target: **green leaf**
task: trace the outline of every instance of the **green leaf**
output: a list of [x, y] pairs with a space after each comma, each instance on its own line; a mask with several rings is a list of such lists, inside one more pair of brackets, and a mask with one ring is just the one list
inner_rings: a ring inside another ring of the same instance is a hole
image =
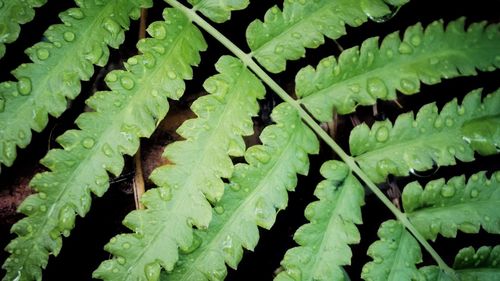
[[35, 17], [35, 12], [34, 8], [42, 7], [48, 0], [32, 0], [10, 1], [0, 1], [0, 59], [5, 55], [5, 44], [14, 42], [18, 37], [21, 29], [20, 25], [30, 21]]
[[285, 209], [287, 205], [287, 191], [293, 191], [297, 183], [297, 173], [306, 175], [309, 169], [308, 154], [317, 153], [319, 149], [319, 144], [314, 134], [300, 119], [296, 111], [290, 106], [284, 103], [279, 105], [273, 110], [272, 117], [277, 124], [266, 127], [260, 136], [263, 145], [253, 146], [246, 151], [245, 158], [248, 164], [237, 164], [233, 174], [221, 200], [216, 203], [213, 214], [213, 219], [208, 229], [195, 230], [195, 235], [201, 243], [196, 250], [182, 254], [174, 270], [167, 275], [163, 276], [162, 280], [223, 280], [227, 273], [225, 263], [232, 268], [236, 268], [243, 255], [243, 248], [253, 250], [257, 244], [259, 237], [258, 225], [269, 230], [275, 222], [277, 211]]
[[466, 183], [464, 176], [454, 177], [446, 182], [442, 179], [431, 181], [423, 188], [418, 182], [412, 182], [405, 187], [402, 195], [404, 208], [410, 221], [425, 238], [434, 240], [439, 233], [446, 237], [455, 237], [458, 230], [468, 233], [478, 233], [481, 225], [488, 233], [500, 234], [500, 213], [498, 209], [500, 202], [500, 172], [497, 171], [488, 179], [483, 171], [471, 176]]
[[164, 118], [168, 109], [167, 97], [176, 99], [184, 90], [183, 79], [190, 79], [192, 75], [191, 65], [197, 64], [200, 60], [198, 52], [206, 48], [202, 35], [181, 13], [175, 10], [165, 10], [164, 17], [175, 24], [175, 28], [170, 28], [166, 22], [154, 22], [147, 30], [153, 38], [143, 40], [138, 43], [138, 48], [142, 55], [130, 58], [126, 64], [127, 71], [113, 71], [106, 76], [107, 84], [111, 91], [97, 93], [86, 102], [95, 112], [82, 113], [76, 122], [80, 130], [69, 130], [57, 139], [64, 149], [52, 149], [41, 162], [52, 171], [38, 174], [31, 180], [31, 185], [38, 193], [30, 196], [20, 205], [19, 210], [28, 216], [15, 224], [11, 229], [19, 236], [10, 242], [6, 249], [11, 255], [2, 267], [7, 270], [7, 274], [3, 280], [41, 280], [41, 269], [46, 267], [49, 255], [58, 255], [62, 245], [62, 235], [68, 236], [74, 226], [76, 214], [83, 216], [89, 211], [91, 203], [90, 191], [101, 197], [109, 187], [107, 171], [116, 176], [120, 174], [124, 165], [123, 154], [133, 155], [137, 151], [140, 137], [149, 137], [153, 132], [159, 120]]
[[477, 75], [476, 69], [483, 71], [492, 71], [500, 66], [500, 24], [486, 25], [486, 22], [472, 23], [464, 32], [464, 18], [448, 23], [445, 31], [442, 21], [433, 22], [424, 30], [419, 23], [407, 29], [401, 41], [398, 32], [387, 35], [380, 45], [377, 37], [368, 39], [360, 46], [345, 50], [337, 59], [330, 57], [323, 59], [315, 69], [309, 66], [301, 70], [296, 77], [296, 92], [301, 102], [317, 120], [325, 122], [332, 120], [333, 111], [343, 114], [352, 113], [358, 105], [374, 105], [377, 99], [388, 100], [396, 99], [396, 90], [406, 95], [418, 93], [421, 82], [428, 85], [438, 84], [443, 77], [447, 79], [455, 77]]
[[489, 128], [500, 122], [500, 89], [481, 99], [481, 90], [476, 90], [466, 95], [460, 107], [455, 99], [447, 103], [439, 114], [437, 106], [433, 103], [422, 106], [414, 120], [412, 111], [399, 116], [393, 125], [389, 120], [375, 122], [371, 129], [365, 124], [360, 125], [351, 130], [350, 141], [351, 152], [362, 169], [377, 183], [384, 181], [388, 174], [400, 176], [406, 176], [412, 171], [423, 171], [431, 169], [434, 165], [443, 166], [456, 164], [455, 158], [467, 163], [474, 160], [474, 150], [483, 155], [498, 153], [500, 139], [499, 128]]
[[263, 98], [265, 89], [258, 79], [238, 60], [232, 57], [223, 56], [216, 65], [219, 74], [208, 79], [203, 86], [211, 94], [197, 99], [191, 108], [198, 118], [186, 121], [177, 131], [185, 140], [173, 143], [166, 148], [164, 154], [172, 163], [156, 169], [150, 178], [160, 187], [148, 190], [141, 199], [147, 209], [133, 211], [124, 219], [124, 224], [135, 233], [118, 235], [106, 245], [106, 250], [114, 254], [114, 258], [103, 262], [93, 275], [104, 280], [130, 281], [143, 280], [153, 281], [158, 280], [161, 267], [171, 271], [178, 258], [178, 247], [183, 251], [192, 251], [200, 245], [193, 236], [193, 227], [206, 230], [212, 218], [212, 209], [210, 204], [219, 201], [224, 191], [224, 185], [222, 178], [230, 178], [234, 168], [230, 156], [241, 156], [245, 148], [242, 136], [253, 134], [253, 126], [252, 117], [257, 115], [259, 109], [257, 99]]
[[4, 105], [0, 111], [0, 163], [11, 166], [16, 157], [16, 147], [25, 148], [31, 141], [31, 129], [39, 132], [44, 129], [48, 121], [48, 114], [58, 117], [67, 109], [67, 99], [73, 99], [80, 94], [80, 80], [88, 80], [94, 73], [94, 64], [104, 66], [108, 60], [109, 52], [108, 45], [116, 49], [124, 40], [124, 30], [128, 29], [130, 22], [129, 17], [138, 18], [141, 7], [151, 7], [151, 0], [115, 0], [105, 1], [83, 0], [77, 2], [81, 8], [72, 8], [60, 14], [63, 24], [52, 25], [44, 34], [48, 41], [38, 43], [26, 50], [33, 63], [23, 64], [13, 71], [17, 82], [4, 82], [0, 84], [0, 96], [3, 100]]
[[324, 280], [344, 280], [343, 265], [350, 265], [352, 254], [348, 244], [360, 243], [360, 235], [355, 224], [362, 224], [361, 207], [364, 203], [364, 192], [363, 188], [356, 178], [349, 171], [348, 166], [341, 162], [335, 161], [328, 161], [321, 167], [321, 174], [327, 179], [319, 183], [314, 193], [320, 200], [309, 204], [305, 211], [305, 217], [311, 222], [300, 227], [294, 235], [294, 240], [300, 245], [287, 251], [281, 263], [285, 270], [276, 276], [275, 281]]
[[237, 10], [242, 10], [246, 8], [249, 4], [249, 0], [188, 0], [189, 3], [193, 5], [193, 9], [200, 11], [204, 15], [213, 21], [217, 23], [222, 23], [229, 20], [231, 16], [231, 12]]
[[314, 1], [298, 0], [296, 1], [284, 1], [282, 12], [276, 5], [268, 10], [264, 17], [264, 22], [256, 20], [249, 25], [246, 33], [247, 41], [253, 55], [261, 65], [271, 72], [276, 73], [286, 70], [286, 60], [295, 60], [305, 56], [305, 48], [315, 48], [324, 43], [324, 36], [332, 39], [336, 39], [346, 34], [345, 24], [356, 27], [367, 21], [368, 17], [375, 12], [377, 17], [391, 13], [389, 7], [381, 0], [318, 0]]
[[[476, 252], [473, 247], [461, 249], [455, 258], [455, 261], [453, 267], [458, 275], [459, 280], [470, 281], [475, 280], [480, 281], [485, 280], [498, 280], [498, 276], [500, 276], [500, 246], [497, 245], [493, 247], [489, 246], [482, 246]], [[419, 269], [426, 277], [426, 281], [451, 281], [452, 279], [446, 275], [436, 266], [429, 266]]]
[[417, 269], [415, 264], [422, 262], [422, 256], [418, 242], [415, 239], [404, 227], [401, 223], [393, 220], [389, 220], [384, 222], [378, 230], [378, 234], [379, 240], [370, 245], [368, 249], [368, 254], [374, 260], [365, 264], [362, 270], [362, 278], [365, 280], [370, 280], [374, 281], [379, 280], [388, 281], [411, 280], [425, 280], [424, 276]]

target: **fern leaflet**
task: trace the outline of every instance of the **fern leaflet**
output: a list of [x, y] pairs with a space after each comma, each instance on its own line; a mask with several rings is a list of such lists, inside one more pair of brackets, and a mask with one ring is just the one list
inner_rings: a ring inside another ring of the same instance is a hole
[[391, 100], [396, 98], [396, 89], [406, 95], [418, 93], [421, 81], [430, 85], [439, 83], [442, 78], [451, 78], [459, 76], [476, 75], [476, 68], [482, 71], [493, 71], [496, 67], [500, 67], [500, 24], [494, 24], [487, 26], [485, 22], [473, 23], [464, 31], [464, 18], [448, 23], [445, 31], [441, 20], [431, 24], [424, 30], [420, 24], [415, 25], [407, 29], [401, 42], [398, 32], [389, 35], [384, 39], [379, 48], [378, 37], [367, 39], [360, 48], [356, 47], [343, 51], [337, 60], [333, 57], [329, 57], [322, 60], [315, 69], [309, 66], [301, 70], [296, 77], [296, 92], [301, 102], [312, 114], [317, 119], [324, 122], [331, 121], [333, 114], [333, 110], [341, 114], [352, 113], [358, 105], [373, 105], [377, 99]]
[[193, 5], [193, 10], [199, 11], [204, 15], [209, 18], [213, 21], [218, 23], [222, 23], [230, 19], [231, 13], [232, 11], [245, 9], [249, 4], [249, 0], [188, 0], [189, 3]]
[[[376, 182], [383, 182], [388, 174], [400, 176], [407, 176], [411, 170], [423, 171], [432, 168], [434, 164], [441, 166], [455, 164], [455, 157], [461, 161], [468, 162], [474, 160], [474, 150], [481, 153], [490, 154], [497, 153], [500, 140], [500, 134], [496, 133], [488, 137], [484, 127], [491, 123], [498, 123], [500, 116], [500, 89], [488, 95], [481, 102], [481, 90], [476, 90], [466, 95], [460, 107], [455, 99], [447, 103], [439, 114], [437, 106], [433, 103], [423, 106], [419, 111], [415, 120], [412, 112], [400, 115], [393, 125], [387, 120], [374, 123], [371, 129], [365, 124], [359, 125], [351, 131], [350, 140], [350, 146], [351, 152], [362, 169]], [[476, 134], [485, 136], [478, 141], [471, 142]], [[473, 126], [469, 126], [472, 122]]]
[[320, 200], [309, 204], [305, 211], [305, 216], [311, 222], [300, 227], [294, 235], [294, 239], [300, 246], [287, 251], [281, 263], [285, 270], [278, 274], [274, 281], [325, 280], [343, 280], [345, 276], [341, 266], [350, 264], [352, 254], [348, 244], [360, 243], [360, 235], [355, 224], [362, 224], [361, 213], [361, 206], [364, 202], [364, 192], [363, 188], [356, 178], [350, 172], [348, 166], [341, 162], [335, 161], [330, 161], [323, 164], [320, 172], [327, 179], [319, 183], [314, 193]]
[[287, 60], [296, 60], [305, 55], [305, 48], [315, 48], [324, 43], [324, 36], [332, 39], [336, 39], [346, 34], [345, 25], [359, 26], [368, 20], [368, 15], [380, 17], [391, 13], [389, 6], [383, 2], [401, 5], [408, 1], [356, 0], [321, 0], [311, 1], [300, 0], [296, 1], [284, 1], [282, 12], [276, 5], [268, 10], [264, 17], [264, 22], [256, 20], [249, 25], [246, 33], [248, 45], [257, 61], [269, 71], [275, 73], [285, 70]]
[[365, 265], [362, 270], [362, 278], [365, 280], [385, 280], [389, 281], [408, 280], [425, 280], [421, 272], [418, 271], [415, 264], [422, 262], [422, 256], [418, 242], [413, 237], [409, 232], [405, 230], [404, 226], [398, 222], [390, 219], [382, 224], [378, 231], [379, 240], [370, 245], [368, 251], [368, 255], [374, 259]]
[[273, 110], [272, 117], [277, 124], [266, 127], [259, 137], [264, 145], [257, 145], [248, 149], [245, 154], [245, 158], [248, 164], [237, 164], [221, 201], [217, 203], [213, 213], [213, 219], [208, 229], [196, 230], [195, 234], [199, 242], [196, 249], [182, 255], [174, 270], [167, 275], [163, 276], [161, 280], [223, 280], [227, 273], [225, 263], [235, 270], [243, 254], [243, 248], [253, 250], [257, 244], [259, 237], [258, 226], [269, 230], [274, 223], [277, 211], [287, 207], [287, 190], [293, 191], [297, 183], [296, 173], [307, 174], [309, 166], [307, 154], [318, 152], [319, 144], [313, 132], [303, 124], [298, 115], [289, 105], [282, 103]]
[[[35, 14], [34, 8], [43, 6], [48, 0], [28, 0], [23, 1], [0, 1], [0, 59], [5, 55], [5, 44], [14, 42], [18, 38], [20, 31], [20, 25], [29, 22], [34, 18]], [[0, 102], [2, 102], [1, 98]]]
[[135, 232], [131, 234], [123, 234], [113, 238], [106, 246], [106, 250], [116, 255], [113, 259], [105, 261], [95, 272], [94, 276], [106, 280], [158, 280], [161, 268], [171, 270], [178, 258], [178, 246], [183, 250], [189, 249], [193, 243], [192, 227], [206, 229], [212, 219], [210, 202], [215, 204], [222, 196], [224, 189], [224, 184], [221, 178], [229, 178], [233, 171], [233, 164], [229, 155], [241, 156], [244, 151], [243, 135], [251, 135], [253, 131], [253, 123], [251, 117], [257, 115], [258, 111], [257, 99], [264, 96], [265, 90], [259, 80], [238, 60], [232, 57], [224, 56], [217, 62], [216, 67], [220, 74], [210, 78], [205, 82], [204, 87], [211, 95], [196, 99], [191, 108], [199, 118], [186, 121], [177, 131], [185, 140], [168, 145], [163, 154], [173, 163], [156, 169], [150, 178], [160, 187], [148, 191], [142, 198], [146, 209], [131, 212], [124, 220], [124, 224]]
[[413, 182], [406, 186], [403, 192], [403, 205], [409, 219], [415, 227], [425, 238], [434, 240], [439, 233], [446, 237], [455, 237], [457, 229], [467, 233], [478, 233], [481, 225], [488, 233], [500, 234], [500, 215], [498, 208], [500, 201], [500, 172], [496, 171], [489, 180], [483, 172], [472, 175], [466, 183], [464, 176], [454, 177], [445, 183], [444, 179], [435, 180], [428, 183], [424, 190], [418, 182]]
[[121, 173], [124, 164], [122, 154], [134, 155], [139, 145], [139, 137], [149, 137], [157, 126], [157, 121], [164, 118], [168, 109], [167, 97], [176, 99], [184, 92], [184, 85], [182, 79], [192, 78], [191, 65], [197, 64], [200, 59], [198, 52], [206, 48], [202, 35], [181, 13], [175, 10], [165, 10], [164, 17], [171, 21], [176, 21], [176, 28], [169, 28], [166, 22], [154, 22], [147, 31], [155, 38], [143, 40], [137, 44], [143, 55], [130, 58], [126, 64], [127, 71], [114, 71], [107, 75], [106, 80], [111, 92], [99, 92], [87, 101], [88, 105], [96, 111], [82, 114], [76, 122], [81, 130], [71, 130], [59, 137], [58, 141], [64, 149], [52, 149], [41, 162], [52, 171], [38, 174], [34, 177], [31, 184], [38, 193], [30, 196], [20, 205], [19, 210], [28, 216], [15, 224], [12, 229], [19, 237], [11, 241], [6, 249], [11, 255], [2, 267], [8, 271], [4, 280], [40, 280], [42, 268], [46, 267], [49, 254], [57, 255], [62, 245], [61, 233], [66, 237], [74, 226], [76, 213], [82, 217], [88, 212], [91, 202], [90, 192], [102, 197], [109, 185], [107, 171], [117, 176]]
[[48, 114], [57, 117], [65, 111], [67, 106], [67, 99], [74, 99], [80, 92], [80, 80], [88, 80], [94, 72], [93, 63], [102, 66], [106, 64], [109, 54], [108, 45], [116, 49], [124, 40], [124, 29], [127, 29], [130, 23], [129, 17], [138, 18], [141, 7], [151, 6], [151, 0], [112, 0], [103, 2], [91, 0], [77, 1], [81, 8], [73, 8], [61, 13], [60, 17], [65, 24], [52, 25], [44, 34], [49, 42], [39, 42], [26, 51], [33, 63], [23, 64], [13, 71], [14, 76], [19, 80], [15, 82], [5, 82], [0, 84], [0, 94], [4, 100], [4, 106], [0, 112], [0, 163], [11, 166], [16, 157], [16, 145], [23, 149], [31, 142], [31, 129], [39, 132], [43, 130], [48, 121]]
[[[497, 280], [500, 273], [500, 245], [493, 246], [495, 247], [487, 246], [482, 246], [476, 251], [471, 247], [461, 249], [455, 258], [454, 268], [457, 273], [460, 280]], [[427, 281], [449, 281], [453, 280], [445, 274], [436, 266], [429, 266], [419, 269], [425, 276]]]

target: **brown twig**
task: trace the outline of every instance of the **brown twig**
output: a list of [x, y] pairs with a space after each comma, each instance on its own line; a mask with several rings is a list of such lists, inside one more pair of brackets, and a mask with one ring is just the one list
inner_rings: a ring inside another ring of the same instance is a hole
[[[145, 193], [145, 187], [141, 159], [141, 146], [139, 145], [137, 153], [134, 156], [135, 174], [133, 182], [134, 199], [135, 203], [136, 209], [144, 209], [144, 205], [140, 201], [141, 196]], [[145, 38], [146, 34], [146, 27], [147, 9], [141, 9], [141, 14], [139, 32], [139, 39]]]

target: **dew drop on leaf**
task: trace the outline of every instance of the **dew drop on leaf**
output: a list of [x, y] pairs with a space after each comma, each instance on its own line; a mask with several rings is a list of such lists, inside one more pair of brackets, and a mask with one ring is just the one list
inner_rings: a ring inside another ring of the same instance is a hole
[[102, 146], [102, 150], [105, 155], [109, 157], [112, 156], [113, 152], [113, 151], [110, 145], [106, 143]]
[[379, 142], [384, 142], [388, 140], [389, 136], [389, 129], [387, 127], [383, 126], [384, 127], [380, 127], [376, 132], [376, 140]]
[[274, 52], [277, 54], [281, 54], [283, 51], [283, 47], [278, 45], [275, 49]]
[[433, 57], [429, 59], [429, 63], [432, 65], [437, 65], [439, 63], [439, 59], [435, 57]]
[[416, 47], [420, 45], [422, 39], [420, 35], [415, 35], [411, 37], [410, 41], [412, 45]]
[[401, 42], [401, 43], [398, 49], [399, 53], [404, 54], [411, 54], [413, 52], [413, 48], [409, 44], [405, 42]]
[[450, 147], [449, 146], [448, 151], [451, 155], [455, 155], [456, 151], [454, 147]]
[[416, 83], [411, 80], [407, 79], [402, 79], [400, 83], [401, 88], [404, 93], [414, 93], [418, 90], [418, 86]]
[[152, 54], [148, 53], [144, 53], [143, 56], [143, 63], [145, 67], [150, 69], [154, 67], [156, 65], [156, 61], [154, 56]]
[[120, 26], [114, 20], [110, 18], [106, 18], [103, 23], [103, 25], [104, 29], [113, 35], [115, 35], [119, 33], [120, 31]]
[[438, 129], [442, 127], [443, 123], [443, 120], [440, 117], [436, 118], [436, 119], [434, 123], [434, 127]]
[[39, 48], [36, 52], [37, 57], [41, 60], [45, 60], [49, 58], [50, 54], [50, 53], [47, 49], [43, 48]]
[[82, 141], [82, 146], [85, 148], [90, 149], [94, 146], [95, 142], [93, 138], [88, 137], [86, 138]]
[[470, 194], [471, 198], [475, 198], [477, 197], [479, 193], [478, 190], [474, 189], [472, 190], [471, 190]]
[[[195, 233], [194, 232], [192, 242], [190, 246], [186, 248], [187, 247], [182, 248], [182, 247], [179, 249], [181, 253], [186, 255], [191, 253], [193, 252], [200, 247], [203, 241], [201, 237], [200, 237]], [[194, 226], [194, 222], [193, 222], [189, 224]]]
[[118, 264], [123, 265], [126, 263], [126, 259], [122, 257], [118, 257], [117, 260]]
[[82, 19], [84, 16], [83, 11], [82, 13], [81, 9], [76, 8], [72, 8], [68, 10], [68, 15], [75, 19]]
[[388, 94], [388, 90], [385, 84], [381, 79], [377, 78], [370, 78], [367, 83], [368, 83], [368, 87], [367, 90], [373, 97], [380, 98], [385, 98]]
[[19, 94], [24, 95], [29, 95], [32, 89], [32, 83], [30, 79], [26, 77], [21, 77], [23, 78], [20, 78], [17, 84], [17, 87]]
[[171, 79], [173, 80], [177, 78], [177, 76], [175, 72], [173, 71], [168, 71], [167, 76]]
[[232, 190], [237, 192], [238, 191], [242, 188], [241, 187], [238, 183], [234, 182], [230, 182], [232, 183], [229, 183], [229, 186]]
[[214, 209], [214, 210], [217, 214], [221, 215], [223, 214], [225, 210], [224, 211], [224, 207], [220, 206], [216, 206]]
[[157, 24], [153, 24], [150, 30], [151, 36], [160, 40], [164, 39], [166, 37], [167, 31], [164, 25], [163, 24], [158, 22]]
[[361, 89], [359, 85], [357, 84], [353, 84], [348, 86], [349, 90], [356, 94], [357, 93], [359, 93]]
[[75, 37], [76, 37], [74, 33], [70, 31], [68, 31], [63, 34], [63, 36], [64, 40], [68, 42], [70, 42], [74, 41]]
[[164, 187], [159, 187], [158, 190], [160, 198], [165, 201], [170, 201], [172, 197], [172, 194], [170, 188]]
[[451, 185], [446, 185], [442, 187], [441, 191], [441, 195], [444, 197], [448, 198], [453, 196], [454, 194], [455, 196], [455, 187]]
[[155, 281], [159, 280], [160, 274], [160, 269], [161, 269], [158, 263], [157, 262], [153, 262], [151, 263], [146, 265], [144, 269], [147, 281]]
[[454, 122], [453, 119], [452, 119], [448, 117], [445, 122], [447, 124], [445, 125], [449, 127], [453, 126]]
[[131, 90], [135, 85], [135, 83], [133, 79], [125, 76], [121, 78], [120, 83], [124, 89], [129, 90]]
[[129, 249], [131, 246], [131, 244], [127, 242], [126, 242], [122, 244], [122, 248], [125, 249]]

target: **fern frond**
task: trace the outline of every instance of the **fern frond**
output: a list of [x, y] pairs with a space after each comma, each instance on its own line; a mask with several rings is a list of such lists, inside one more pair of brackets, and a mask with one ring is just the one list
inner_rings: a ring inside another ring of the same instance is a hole
[[59, 15], [64, 23], [51, 26], [44, 34], [49, 42], [41, 42], [26, 50], [33, 63], [23, 64], [13, 71], [14, 76], [19, 80], [15, 82], [5, 82], [0, 84], [0, 94], [4, 100], [4, 106], [0, 112], [0, 163], [11, 166], [16, 157], [16, 145], [23, 149], [31, 142], [31, 129], [39, 132], [44, 129], [48, 121], [48, 114], [57, 117], [67, 109], [67, 99], [74, 99], [80, 92], [80, 80], [88, 80], [94, 72], [94, 64], [101, 66], [105, 65], [109, 56], [108, 45], [116, 49], [124, 40], [124, 31], [130, 24], [130, 17], [138, 19], [141, 7], [151, 6], [151, 0], [116, 0], [104, 1], [85, 0], [77, 1], [79, 8], [72, 8]]
[[[362, 169], [377, 183], [384, 181], [388, 174], [399, 176], [407, 176], [411, 170], [422, 171], [430, 169], [435, 165], [442, 166], [455, 164], [455, 158], [465, 162], [474, 161], [474, 150], [484, 155], [498, 153], [500, 142], [499, 126], [494, 124], [500, 124], [500, 89], [488, 95], [482, 101], [481, 90], [474, 90], [465, 97], [460, 107], [455, 99], [447, 103], [439, 114], [437, 106], [433, 103], [422, 106], [414, 120], [412, 111], [399, 116], [393, 125], [389, 120], [375, 122], [371, 129], [365, 124], [359, 125], [351, 131], [350, 140], [350, 146], [351, 152]], [[491, 127], [491, 131], [486, 131]]]
[[349, 171], [348, 166], [341, 162], [335, 161], [328, 161], [321, 167], [321, 174], [327, 179], [319, 183], [314, 193], [320, 200], [309, 204], [305, 211], [305, 216], [311, 222], [300, 227], [294, 235], [294, 239], [300, 246], [287, 251], [281, 263], [285, 270], [276, 276], [275, 281], [324, 280], [344, 280], [343, 265], [350, 265], [352, 254], [348, 244], [360, 243], [360, 235], [355, 224], [362, 224], [361, 207], [364, 203], [364, 192], [363, 188], [356, 178]]
[[229, 20], [231, 16], [231, 12], [237, 10], [242, 10], [246, 8], [249, 4], [249, 0], [188, 0], [189, 3], [193, 5], [193, 9], [200, 12], [207, 17], [213, 21], [217, 23], [222, 23]]
[[5, 44], [14, 42], [18, 37], [21, 29], [20, 25], [30, 21], [35, 17], [35, 12], [34, 8], [42, 7], [48, 0], [24, 0], [20, 1], [4, 1], [0, 2], [0, 59], [5, 55]]
[[362, 278], [365, 280], [371, 280], [376, 281], [381, 280], [388, 281], [411, 280], [425, 280], [421, 272], [418, 271], [415, 264], [422, 262], [422, 256], [419, 244], [415, 239], [404, 227], [401, 223], [390, 219], [382, 224], [378, 231], [379, 240], [370, 245], [368, 249], [368, 254], [374, 260], [364, 265], [362, 271]]
[[[495, 247], [487, 246], [482, 246], [476, 251], [471, 247], [465, 248], [459, 251], [459, 252], [455, 258], [454, 265], [455, 272], [458, 274], [459, 280], [498, 280], [498, 276], [500, 276], [500, 245], [493, 246]], [[452, 279], [441, 271], [437, 266], [429, 266], [419, 269], [425, 276], [427, 281], [451, 281]]]
[[106, 280], [132, 281], [139, 280], [158, 280], [161, 267], [171, 271], [178, 258], [178, 247], [185, 251], [193, 245], [193, 227], [204, 229], [208, 227], [212, 217], [212, 209], [210, 203], [216, 203], [221, 197], [224, 191], [224, 184], [221, 178], [230, 178], [234, 168], [230, 156], [242, 156], [245, 147], [242, 136], [253, 134], [252, 116], [256, 116], [259, 110], [257, 99], [263, 98], [265, 89], [259, 80], [237, 59], [224, 55], [215, 66], [220, 74], [209, 78], [203, 86], [211, 95], [196, 99], [191, 108], [199, 118], [186, 121], [177, 131], [185, 140], [168, 145], [163, 154], [173, 163], [156, 169], [150, 178], [160, 187], [147, 191], [141, 199], [146, 209], [131, 212], [124, 220], [124, 224], [136, 233], [118, 235], [106, 245], [106, 250], [115, 255], [113, 259], [103, 262], [93, 276]]
[[284, 1], [282, 12], [276, 5], [268, 10], [264, 17], [264, 22], [256, 20], [249, 25], [246, 33], [247, 41], [253, 55], [261, 65], [271, 72], [278, 73], [285, 69], [287, 60], [296, 60], [305, 55], [305, 48], [315, 48], [324, 43], [324, 36], [332, 39], [336, 39], [346, 34], [345, 24], [356, 27], [366, 22], [369, 16], [381, 17], [392, 12], [386, 2], [401, 5], [408, 1], [356, 0], [322, 0], [310, 1], [298, 0], [296, 1]]
[[481, 225], [488, 233], [500, 234], [500, 213], [498, 209], [500, 202], [500, 171], [496, 171], [489, 180], [483, 172], [472, 175], [466, 183], [464, 176], [454, 177], [445, 183], [444, 179], [435, 180], [428, 183], [424, 190], [419, 183], [413, 182], [407, 185], [403, 192], [403, 205], [409, 219], [415, 227], [425, 238], [434, 240], [439, 233], [446, 237], [455, 237], [458, 230], [468, 233], [477, 233]]
[[287, 207], [287, 190], [293, 191], [297, 183], [296, 173], [307, 175], [309, 164], [307, 154], [318, 153], [319, 145], [315, 135], [307, 126], [303, 124], [295, 110], [288, 105], [284, 103], [279, 105], [273, 110], [272, 117], [277, 124], [266, 127], [259, 137], [264, 145], [257, 145], [248, 149], [245, 154], [245, 158], [248, 164], [237, 164], [221, 201], [217, 203], [213, 213], [213, 219], [208, 229], [196, 230], [195, 234], [199, 243], [196, 250], [191, 250], [181, 255], [175, 269], [161, 280], [223, 280], [227, 273], [225, 263], [232, 268], [236, 268], [243, 255], [243, 248], [253, 250], [257, 244], [259, 237], [259, 232], [257, 226], [270, 229], [274, 223], [277, 211]]
[[359, 48], [355, 47], [344, 51], [337, 60], [333, 57], [329, 57], [322, 60], [315, 69], [309, 66], [301, 70], [296, 77], [296, 92], [302, 104], [319, 120], [325, 122], [332, 119], [334, 109], [341, 114], [352, 113], [358, 105], [373, 105], [377, 99], [391, 100], [396, 98], [396, 90], [406, 95], [418, 93], [420, 86], [420, 82], [430, 85], [439, 83], [443, 77], [447, 79], [454, 77], [476, 75], [476, 69], [483, 71], [492, 71], [500, 66], [500, 24], [492, 24], [487, 26], [485, 22], [473, 23], [464, 31], [464, 18], [448, 23], [445, 31], [442, 21], [433, 22], [424, 30], [420, 24], [409, 27], [404, 34], [404, 40], [400, 39], [398, 32], [393, 33], [384, 38], [380, 46], [377, 37], [366, 40]]
[[39, 193], [29, 196], [18, 209], [28, 216], [14, 225], [11, 230], [18, 235], [6, 248], [11, 255], [2, 267], [8, 271], [4, 280], [41, 280], [41, 268], [45, 268], [50, 254], [57, 255], [62, 247], [61, 234], [67, 237], [74, 226], [76, 214], [83, 216], [88, 212], [91, 202], [90, 192], [102, 197], [109, 185], [107, 171], [117, 176], [121, 173], [124, 163], [123, 154], [133, 155], [137, 150], [140, 137], [147, 137], [151, 135], [160, 119], [164, 118], [168, 109], [167, 97], [177, 99], [184, 91], [183, 79], [190, 79], [192, 75], [191, 65], [197, 64], [200, 60], [198, 52], [206, 48], [202, 35], [181, 13], [175, 10], [165, 10], [164, 17], [176, 25], [172, 28], [165, 22], [158, 22], [151, 24], [147, 31], [154, 37], [139, 42], [138, 47], [142, 55], [130, 58], [126, 64], [127, 71], [114, 71], [108, 74], [106, 80], [111, 92], [98, 92], [86, 102], [95, 111], [82, 114], [76, 122], [81, 130], [71, 130], [59, 137], [58, 141], [64, 149], [52, 149], [41, 162], [52, 171], [35, 175], [30, 185]]

